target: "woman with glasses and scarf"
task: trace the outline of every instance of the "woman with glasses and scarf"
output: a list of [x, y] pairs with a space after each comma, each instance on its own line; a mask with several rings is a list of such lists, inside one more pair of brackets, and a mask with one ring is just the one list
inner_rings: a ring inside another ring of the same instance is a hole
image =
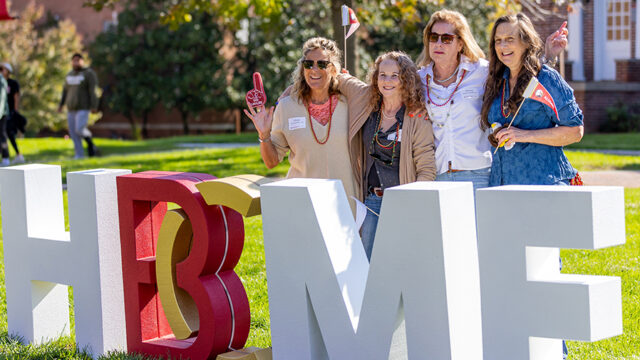
[[[440, 10], [433, 14], [423, 32], [423, 50], [417, 62], [420, 67], [419, 73], [425, 88], [426, 108], [433, 125], [436, 149], [437, 181], [471, 181], [475, 190], [489, 185], [490, 170], [492, 161], [491, 146], [487, 138], [489, 130], [481, 126], [481, 112], [484, 87], [489, 71], [489, 67], [483, 52], [473, 37], [466, 18], [456, 11]], [[567, 44], [567, 30], [563, 26], [547, 38], [546, 50], [554, 59]]]
[[344, 75], [339, 76], [339, 90], [346, 96], [350, 111], [349, 137], [351, 144], [361, 144], [350, 154], [356, 164], [357, 182], [367, 207], [367, 214], [361, 229], [361, 236], [367, 257], [370, 259], [384, 190], [390, 187], [417, 181], [430, 181], [435, 179], [436, 171], [434, 154], [433, 135], [430, 121], [423, 117], [414, 116], [412, 112], [425, 108], [424, 95], [421, 82], [415, 64], [404, 52], [389, 52], [378, 57], [369, 73], [370, 84], [365, 83], [352, 76]]
[[336, 78], [340, 71], [340, 51], [334, 41], [319, 37], [308, 39], [303, 46], [302, 55], [293, 74], [293, 83], [290, 93], [279, 100], [277, 107], [268, 109], [250, 107], [244, 112], [253, 122], [259, 134], [261, 156], [266, 166], [270, 169], [279, 164], [288, 152], [291, 165], [286, 178], [320, 178], [341, 180], [351, 204], [355, 207], [351, 196], [357, 196], [354, 175], [349, 155], [348, 134], [348, 109], [346, 101], [340, 94]]

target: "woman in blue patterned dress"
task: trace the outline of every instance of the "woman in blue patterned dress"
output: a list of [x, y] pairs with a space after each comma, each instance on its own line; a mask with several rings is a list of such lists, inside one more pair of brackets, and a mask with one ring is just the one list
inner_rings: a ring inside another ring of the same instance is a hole
[[[525, 14], [502, 16], [495, 22], [490, 39], [490, 62], [481, 115], [484, 128], [488, 128], [495, 123], [504, 127], [489, 138], [493, 146], [499, 148], [493, 157], [489, 185], [494, 186], [511, 184], [568, 185], [577, 173], [564, 154], [563, 147], [581, 140], [583, 133], [583, 115], [577, 104], [571, 88], [554, 69], [541, 64], [539, 57], [543, 49], [543, 45], [529, 18]], [[540, 102], [530, 99], [523, 100], [523, 92], [534, 75], [547, 90], [555, 102], [557, 115], [552, 108]], [[514, 120], [513, 117], [522, 103], [521, 109]], [[496, 146], [506, 141], [505, 147]], [[507, 127], [513, 118], [513, 124]]]

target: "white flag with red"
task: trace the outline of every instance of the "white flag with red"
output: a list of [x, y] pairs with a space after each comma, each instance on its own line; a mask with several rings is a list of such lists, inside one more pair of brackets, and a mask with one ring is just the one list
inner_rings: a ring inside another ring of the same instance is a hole
[[559, 118], [555, 103], [553, 99], [547, 90], [538, 80], [534, 75], [531, 79], [523, 94], [523, 99], [529, 98], [535, 100], [544, 104], [550, 107], [554, 112], [559, 121]]
[[345, 5], [342, 5], [342, 26], [350, 26], [345, 38], [346, 39], [352, 35], [358, 28], [360, 24], [356, 16], [354, 11], [349, 7]]

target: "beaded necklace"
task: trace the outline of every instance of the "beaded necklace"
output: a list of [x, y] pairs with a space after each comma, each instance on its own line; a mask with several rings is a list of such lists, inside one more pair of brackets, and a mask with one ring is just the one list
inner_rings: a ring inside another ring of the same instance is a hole
[[458, 66], [450, 76], [445, 79], [441, 80], [436, 79], [435, 74], [434, 72], [434, 81], [438, 83], [445, 83], [450, 80], [458, 73], [460, 65], [458, 65]]
[[507, 80], [505, 79], [503, 82], [502, 92], [501, 103], [501, 111], [502, 115], [504, 118], [508, 118], [510, 116], [510, 112], [511, 112], [508, 105], [504, 103], [505, 93], [505, 89]]
[[376, 131], [372, 139], [371, 143], [371, 147], [373, 147], [374, 141], [382, 148], [387, 149], [392, 149], [392, 153], [391, 162], [386, 165], [390, 165], [389, 166], [393, 165], [394, 160], [395, 156], [395, 150], [398, 140], [399, 130], [400, 124], [398, 121], [396, 124], [395, 136], [393, 140], [386, 144], [381, 143], [379, 138], [379, 134], [381, 130], [382, 123], [381, 118], [382, 106], [377, 113], [377, 120]]
[[431, 98], [430, 95], [430, 88], [429, 83], [430, 75], [427, 76], [426, 87], [427, 90], [428, 104], [432, 104], [435, 106], [440, 107], [444, 106], [450, 102], [463, 80], [466, 74], [467, 70], [463, 70], [463, 72], [461, 78], [458, 82], [455, 88], [449, 97], [444, 103], [440, 104], [435, 103]]
[[330, 95], [329, 100], [329, 110], [330, 114], [328, 124], [327, 134], [326, 137], [323, 141], [319, 141], [315, 132], [311, 115], [309, 110], [309, 106], [307, 105], [306, 107], [308, 115], [311, 130], [314, 138], [316, 142], [320, 145], [324, 145], [328, 140], [330, 135], [331, 127], [333, 112], [334, 112], [332, 104], [332, 98]]

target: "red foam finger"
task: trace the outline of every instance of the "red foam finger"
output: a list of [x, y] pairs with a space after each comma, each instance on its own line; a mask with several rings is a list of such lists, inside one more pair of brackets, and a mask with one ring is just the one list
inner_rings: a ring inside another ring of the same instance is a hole
[[260, 107], [266, 104], [267, 98], [264, 89], [261, 75], [257, 71], [253, 75], [254, 89], [247, 92], [246, 96], [246, 100], [250, 107]]

